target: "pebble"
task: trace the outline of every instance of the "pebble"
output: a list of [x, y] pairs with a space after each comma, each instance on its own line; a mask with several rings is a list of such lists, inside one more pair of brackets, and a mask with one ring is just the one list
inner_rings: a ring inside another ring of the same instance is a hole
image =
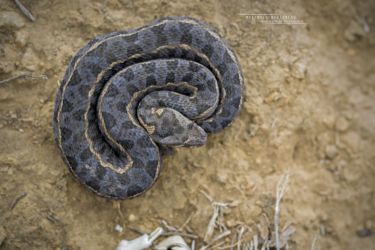
[[278, 91], [274, 91], [272, 92], [265, 98], [265, 102], [267, 103], [276, 102], [282, 98], [282, 96], [280, 92]]
[[328, 159], [333, 160], [337, 155], [337, 149], [335, 145], [327, 145], [325, 149], [325, 154]]
[[363, 228], [362, 228], [358, 230], [357, 229], [357, 233], [356, 231], [358, 237], [362, 238], [371, 236], [373, 234], [371, 230], [365, 227]]
[[13, 72], [15, 68], [15, 64], [12, 62], [0, 61], [0, 73], [4, 73], [7, 74]]
[[338, 160], [337, 166], [340, 171], [344, 170], [347, 166], [349, 164], [344, 160], [340, 160], [339, 162]]
[[250, 208], [250, 212], [249, 212], [251, 217], [253, 218], [257, 218], [257, 217], [261, 216], [261, 215], [263, 211], [261, 207], [256, 205], [255, 205]]
[[300, 80], [305, 78], [306, 70], [306, 65], [304, 63], [300, 62], [296, 62], [296, 63], [292, 65], [291, 73], [294, 78], [300, 79]]
[[117, 224], [115, 226], [115, 231], [120, 233], [123, 232], [123, 227], [121, 225]]
[[25, 24], [24, 20], [22, 16], [15, 12], [9, 11], [2, 11], [4, 12], [0, 12], [0, 27], [3, 28], [13, 29], [16, 28], [18, 29], [23, 27]]
[[22, 30], [23, 31], [19, 31], [16, 33], [16, 37], [15, 41], [18, 46], [23, 47], [27, 44], [28, 37], [28, 33], [26, 31]]
[[336, 117], [335, 116], [331, 114], [327, 114], [325, 115], [323, 114], [322, 118], [322, 122], [329, 128], [331, 129], [334, 128], [336, 120]]
[[232, 219], [230, 219], [226, 221], [226, 225], [230, 228], [234, 227], [239, 224], [238, 222]]
[[137, 218], [134, 214], [130, 214], [128, 218], [129, 222], [134, 222]]
[[347, 28], [344, 33], [345, 38], [350, 42], [353, 42], [360, 39], [366, 35], [366, 32], [364, 28], [357, 22], [352, 20]]
[[39, 60], [37, 56], [33, 50], [33, 49], [29, 47], [29, 48], [26, 49], [26, 51], [23, 56], [21, 62], [23, 66], [27, 69], [31, 71], [36, 71], [38, 68]]
[[340, 132], [344, 132], [349, 128], [349, 124], [350, 125], [348, 120], [344, 117], [339, 117], [336, 121], [335, 125], [335, 129]]
[[321, 213], [320, 220], [323, 222], [327, 222], [328, 220], [328, 215], [323, 213], [322, 215]]
[[227, 173], [225, 173], [221, 171], [221, 172], [219, 171], [216, 176], [216, 180], [220, 183], [223, 184], [227, 183], [228, 177]]

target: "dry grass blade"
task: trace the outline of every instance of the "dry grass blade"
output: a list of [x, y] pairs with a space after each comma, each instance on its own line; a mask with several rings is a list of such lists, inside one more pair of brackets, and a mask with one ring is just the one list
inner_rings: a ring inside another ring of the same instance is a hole
[[254, 235], [253, 239], [252, 243], [253, 241], [253, 248], [254, 250], [258, 250], [258, 236], [256, 235]]
[[29, 10], [23, 5], [21, 1], [17, 0], [14, 0], [14, 1], [22, 13], [32, 21], [34, 22], [36, 20], [35, 18]]
[[208, 224], [206, 233], [204, 237], [204, 241], [209, 243], [210, 239], [211, 239], [214, 232], [215, 226], [217, 226], [218, 227], [220, 232], [223, 233], [227, 233], [225, 232], [229, 231], [223, 222], [224, 211], [225, 209], [237, 206], [239, 202], [238, 201], [234, 201], [230, 203], [219, 202], [215, 201], [212, 197], [202, 190], [200, 192], [208, 199], [211, 204], [213, 208], [213, 213]]
[[17, 79], [22, 78], [26, 76], [26, 74], [21, 74], [19, 75], [13, 76], [9, 78], [2, 80], [0, 80], [0, 84], [3, 84]]
[[178, 231], [182, 231], [189, 223], [192, 219], [194, 217], [195, 213], [194, 213], [190, 214], [190, 215], [186, 221], [178, 228]]
[[315, 235], [312, 242], [311, 249], [312, 250], [316, 250], [317, 248], [318, 235]]
[[46, 80], [49, 78], [45, 75], [36, 75], [36, 76], [32, 74], [28, 73], [20, 73], [20, 74], [13, 76], [10, 77], [6, 79], [0, 80], [0, 85], [3, 84], [16, 80], [22, 78], [27, 78], [36, 79], [40, 78], [41, 79]]
[[[178, 235], [182, 237], [185, 237], [193, 239], [197, 239], [198, 237], [197, 235], [189, 233], [184, 232], [181, 230], [168, 224], [165, 220], [161, 220], [161, 224], [166, 231], [163, 234], [163, 236], [173, 236]], [[185, 221], [184, 225], [186, 226], [187, 223]]]
[[165, 232], [161, 235], [166, 236], [173, 236], [177, 235], [183, 237], [194, 239], [198, 239], [199, 237], [196, 235], [187, 233], [179, 232], [175, 231], [177, 232]]
[[214, 206], [213, 214], [212, 215], [207, 227], [207, 230], [204, 237], [204, 241], [207, 243], [212, 236], [214, 231], [215, 224], [219, 214], [219, 208], [216, 206]]
[[164, 228], [171, 232], [177, 232], [177, 228], [174, 227], [169, 225], [165, 220], [161, 220], [161, 223]]
[[280, 250], [280, 245], [279, 226], [279, 221], [280, 203], [281, 201], [287, 186], [289, 178], [289, 174], [287, 173], [288, 174], [284, 174], [280, 179], [277, 186], [276, 192], [276, 196], [275, 213], [274, 217], [275, 237], [275, 241], [276, 249], [279, 250]]
[[238, 234], [237, 249], [238, 250], [242, 249], [241, 248], [241, 245], [242, 237], [245, 231], [245, 227], [241, 226]]
[[[217, 236], [212, 240], [211, 239], [210, 243], [200, 249], [201, 250], [212, 249], [213, 247], [212, 245], [219, 240], [224, 238], [230, 235], [231, 235], [231, 231], [227, 230], [228, 231], [225, 231]], [[222, 241], [222, 242], [216, 245], [216, 246], [220, 245], [220, 246], [224, 243], [226, 242], [224, 241]], [[223, 249], [219, 247], [218, 247], [214, 249], [220, 248], [218, 249]]]
[[213, 249], [217, 249], [225, 243], [225, 241], [222, 241], [218, 243], [215, 245], [211, 246], [207, 246], [203, 249], [208, 249], [206, 250]]

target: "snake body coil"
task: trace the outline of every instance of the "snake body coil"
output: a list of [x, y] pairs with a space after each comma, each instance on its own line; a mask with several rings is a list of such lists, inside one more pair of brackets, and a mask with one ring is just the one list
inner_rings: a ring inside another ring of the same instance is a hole
[[243, 80], [237, 59], [222, 39], [207, 25], [194, 19], [181, 17], [168, 17], [136, 30], [112, 33], [97, 37], [91, 41], [74, 56], [69, 65], [57, 92], [53, 123], [55, 139], [67, 165], [80, 182], [98, 194], [109, 198], [124, 199], [136, 196], [149, 189], [158, 177], [161, 166], [160, 146], [196, 146], [204, 144], [208, 133], [218, 132], [231, 123], [241, 107]]

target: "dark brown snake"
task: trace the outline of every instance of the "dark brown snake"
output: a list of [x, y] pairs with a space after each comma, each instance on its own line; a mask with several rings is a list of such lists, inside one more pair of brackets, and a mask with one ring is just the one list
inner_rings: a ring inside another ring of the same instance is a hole
[[238, 61], [233, 52], [214, 30], [203, 22], [184, 17], [168, 17], [138, 29], [111, 33], [94, 38], [73, 57], [60, 84], [56, 97], [53, 123], [55, 139], [65, 162], [71, 171], [80, 182], [99, 195], [117, 199], [124, 199], [134, 197], [149, 189], [158, 177], [161, 166], [160, 148], [183, 146], [199, 146], [205, 143], [208, 134], [220, 131], [231, 123], [237, 114], [242, 103], [243, 79]]

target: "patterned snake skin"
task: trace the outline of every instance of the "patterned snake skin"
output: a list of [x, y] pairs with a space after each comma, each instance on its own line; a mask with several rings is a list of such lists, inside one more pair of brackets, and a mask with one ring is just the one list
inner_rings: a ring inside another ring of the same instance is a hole
[[238, 112], [242, 102], [243, 80], [238, 62], [234, 54], [223, 40], [206, 24], [190, 18], [180, 17], [169, 17], [154, 22], [147, 26], [134, 30], [106, 34], [93, 39], [74, 56], [69, 65], [57, 92], [53, 123], [55, 139], [65, 161], [71, 171], [80, 182], [99, 195], [111, 198], [120, 199], [135, 197], [150, 188], [160, 174], [161, 162], [160, 149], [176, 146], [197, 146], [205, 144], [207, 133], [218, 132], [231, 123]]

